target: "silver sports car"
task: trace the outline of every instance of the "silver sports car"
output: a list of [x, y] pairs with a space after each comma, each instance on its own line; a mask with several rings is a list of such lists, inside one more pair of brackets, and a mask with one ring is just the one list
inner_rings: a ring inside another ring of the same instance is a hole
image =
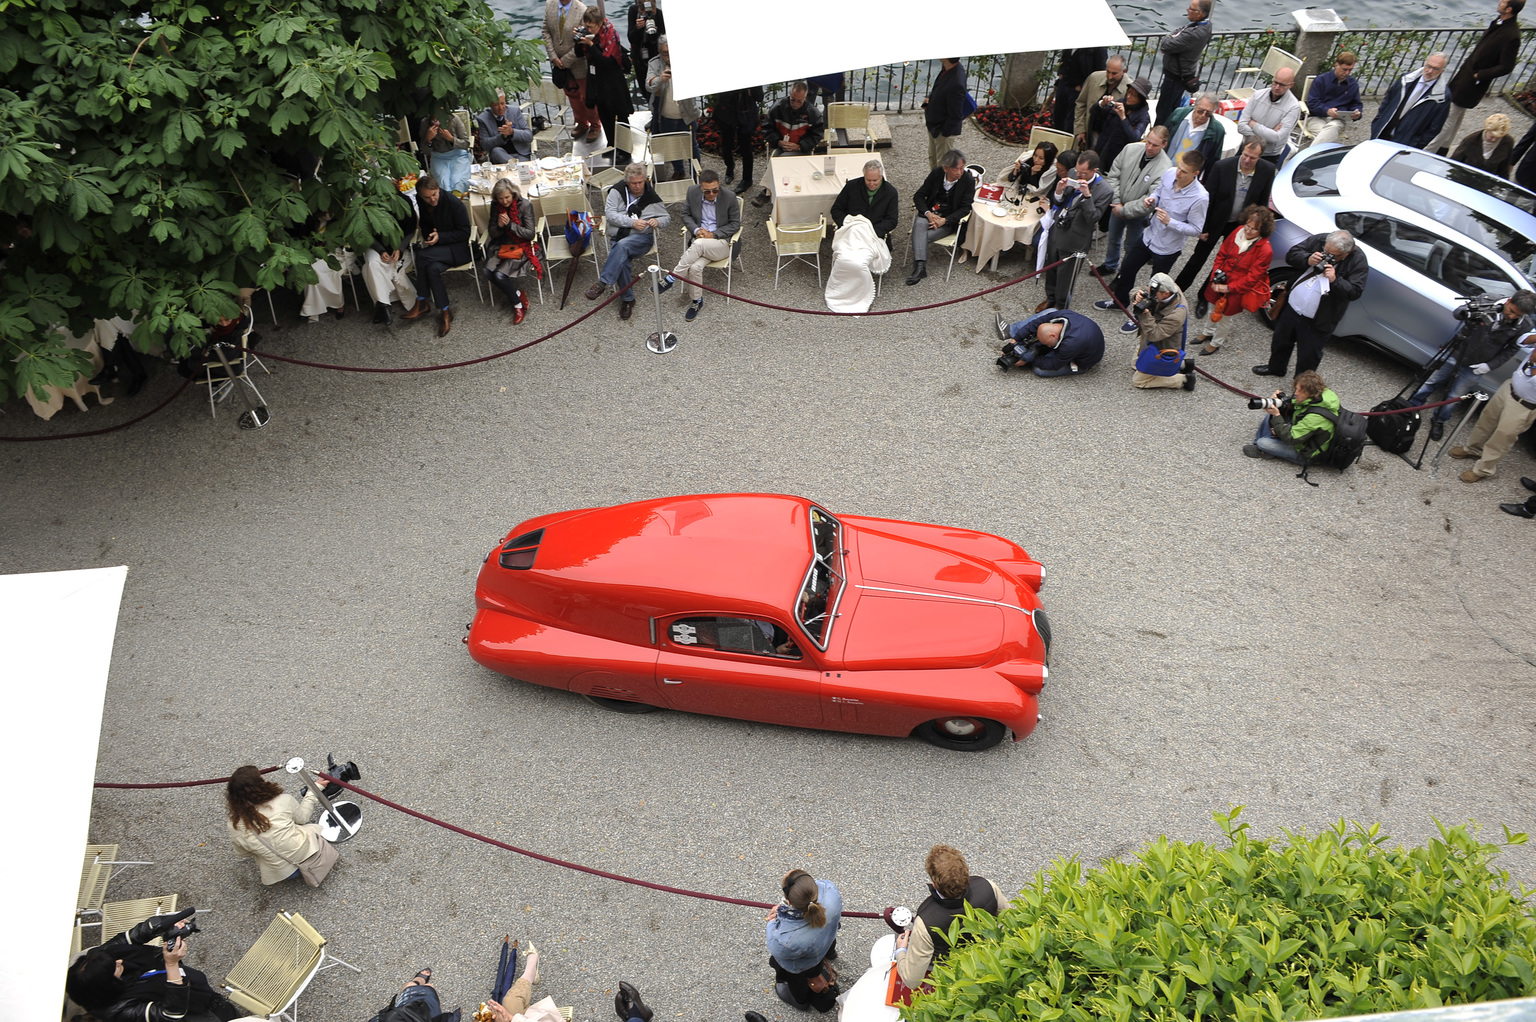
[[[1275, 255], [1271, 280], [1290, 279], [1298, 272], [1285, 263], [1285, 252], [1309, 235], [1340, 229], [1349, 230], [1366, 253], [1371, 273], [1363, 297], [1350, 305], [1335, 335], [1355, 335], [1414, 365], [1426, 364], [1460, 326], [1452, 311], [1467, 298], [1482, 294], [1505, 297], [1533, 285], [1529, 279], [1536, 250], [1536, 194], [1478, 169], [1401, 144], [1370, 139], [1350, 147], [1323, 144], [1305, 150], [1276, 173], [1271, 202], [1280, 217], [1271, 240]], [[1509, 373], [1499, 370], [1484, 378], [1496, 387]]]

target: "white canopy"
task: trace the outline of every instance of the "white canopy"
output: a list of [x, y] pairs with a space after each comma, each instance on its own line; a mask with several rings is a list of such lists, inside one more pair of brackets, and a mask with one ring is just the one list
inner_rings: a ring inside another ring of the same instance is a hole
[[1105, 0], [1078, 0], [948, 8], [928, 0], [882, 0], [877, 4], [837, 0], [778, 0], [768, 5], [721, 3], [717, 0], [663, 0], [676, 97], [691, 97], [890, 63], [1095, 46], [1127, 46], [1128, 39]]
[[42, 1018], [62, 1004], [74, 915], [89, 824], [104, 696], [126, 568], [121, 567], [0, 576], [0, 649], [4, 649], [7, 684], [7, 752], [14, 776], [42, 784], [26, 800], [26, 831], [36, 839], [0, 841], [0, 875], [9, 879], [8, 917], [15, 932], [29, 935], [8, 941], [7, 953], [0, 957], [0, 1000], [19, 1018]]

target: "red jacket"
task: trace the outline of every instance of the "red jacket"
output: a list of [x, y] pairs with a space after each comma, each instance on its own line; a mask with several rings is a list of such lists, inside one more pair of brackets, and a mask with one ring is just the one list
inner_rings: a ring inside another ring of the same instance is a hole
[[[1239, 253], [1236, 242], [1237, 234], [1246, 227], [1241, 225], [1222, 241], [1213, 268], [1227, 273], [1228, 301], [1227, 315], [1239, 310], [1231, 305], [1232, 298], [1241, 302], [1242, 311], [1256, 312], [1270, 301], [1269, 269], [1272, 258], [1272, 250], [1268, 238], [1259, 238], [1243, 253]], [[1223, 296], [1208, 286], [1205, 291], [1205, 299], [1213, 303]]]

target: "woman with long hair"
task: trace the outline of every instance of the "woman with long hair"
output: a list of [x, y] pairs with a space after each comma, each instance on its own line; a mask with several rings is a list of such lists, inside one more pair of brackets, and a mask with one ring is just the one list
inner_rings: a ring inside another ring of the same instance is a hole
[[[582, 30], [577, 37], [576, 48], [577, 58], [587, 60], [589, 69], [586, 85], [586, 100], [595, 109], [609, 145], [614, 145], [614, 129], [617, 117], [621, 115], [627, 120], [633, 109], [630, 98], [628, 75], [631, 57], [620, 43], [616, 29], [597, 6], [591, 6], [584, 12]], [[596, 133], [588, 133], [587, 142], [597, 142]]]
[[238, 855], [256, 860], [263, 885], [271, 885], [298, 875], [299, 865], [319, 852], [324, 841], [319, 824], [311, 822], [319, 809], [319, 800], [313, 791], [307, 792], [301, 803], [280, 787], [264, 779], [257, 766], [247, 765], [237, 769], [229, 779], [226, 795], [228, 816], [227, 827], [232, 846]]
[[1205, 342], [1200, 355], [1212, 355], [1223, 345], [1216, 325], [1225, 317], [1243, 311], [1256, 312], [1270, 302], [1269, 269], [1273, 252], [1268, 239], [1275, 226], [1274, 214], [1266, 206], [1248, 205], [1241, 213], [1242, 224], [1223, 240], [1216, 257], [1212, 273], [1202, 293], [1210, 304], [1209, 319], [1196, 343]]
[[766, 932], [771, 967], [775, 970], [777, 996], [786, 1003], [801, 1010], [812, 1007], [823, 1013], [833, 1010], [839, 992], [835, 973], [828, 963], [836, 959], [836, 939], [842, 911], [841, 894], [833, 883], [815, 879], [805, 870], [795, 869], [786, 874], [781, 883], [783, 902], [768, 913]]
[[526, 271], [543, 276], [534, 241], [534, 218], [532, 202], [525, 198], [511, 179], [503, 177], [495, 182], [492, 191], [486, 249], [487, 255], [484, 272], [491, 283], [505, 294], [512, 306], [514, 325], [522, 322], [528, 310], [528, 298], [519, 278]]
[[1054, 183], [1056, 175], [1055, 163], [1058, 150], [1056, 145], [1048, 141], [1042, 141], [1036, 145], [1032, 153], [1021, 153], [1019, 157], [1000, 178], [1000, 182], [1008, 185], [1007, 192], [1008, 197], [1016, 200], [1023, 196], [1048, 190]]

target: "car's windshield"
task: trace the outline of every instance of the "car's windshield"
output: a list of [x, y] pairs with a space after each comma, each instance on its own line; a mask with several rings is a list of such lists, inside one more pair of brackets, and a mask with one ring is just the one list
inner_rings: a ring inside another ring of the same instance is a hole
[[796, 620], [818, 648], [825, 649], [843, 586], [843, 563], [839, 523], [822, 509], [812, 506], [808, 515], [813, 557], [797, 600], [795, 612]]
[[[1457, 192], [1466, 189], [1494, 198], [1530, 213], [1536, 212], [1536, 195], [1509, 183], [1469, 167], [1416, 151], [1398, 153], [1385, 163], [1372, 182], [1372, 189], [1382, 197], [1435, 220], [1503, 254], [1509, 261], [1525, 268], [1536, 249], [1536, 241], [1514, 228], [1458, 199]], [[1471, 202], [1479, 200], [1462, 192]]]
[[1350, 150], [1340, 147], [1326, 150], [1313, 156], [1300, 158], [1292, 176], [1292, 189], [1298, 197], [1338, 196], [1337, 176], [1339, 165]]

